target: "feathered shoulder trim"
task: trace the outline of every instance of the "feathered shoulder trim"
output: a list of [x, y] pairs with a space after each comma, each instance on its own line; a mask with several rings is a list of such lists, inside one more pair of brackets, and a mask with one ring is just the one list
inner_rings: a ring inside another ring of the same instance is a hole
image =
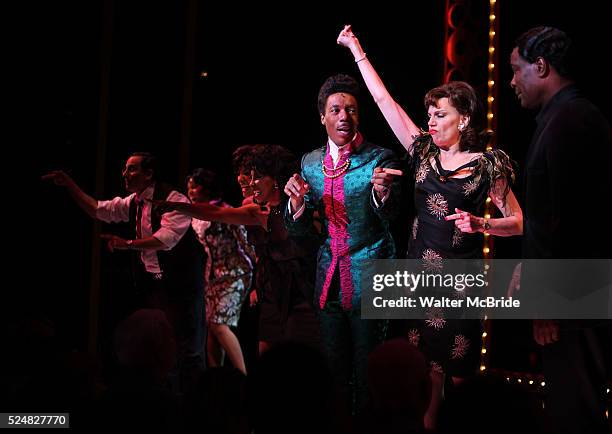
[[474, 181], [479, 183], [483, 177], [489, 181], [491, 188], [499, 181], [503, 182], [504, 189], [502, 198], [505, 198], [515, 180], [514, 164], [510, 157], [501, 149], [494, 149], [489, 151], [485, 151], [479, 159], [473, 171]]

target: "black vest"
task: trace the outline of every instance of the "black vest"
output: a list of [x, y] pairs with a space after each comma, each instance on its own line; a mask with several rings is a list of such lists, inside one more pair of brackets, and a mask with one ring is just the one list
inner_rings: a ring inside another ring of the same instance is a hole
[[[170, 250], [157, 250], [157, 256], [159, 265], [162, 272], [164, 284], [171, 298], [179, 297], [181, 298], [195, 295], [203, 287], [203, 276], [204, 252], [202, 246], [197, 240], [196, 235], [190, 225], [188, 230], [175, 246]], [[153, 200], [167, 200], [168, 196], [174, 189], [169, 185], [157, 182], [154, 187]], [[144, 265], [140, 259], [140, 251], [133, 251], [133, 269], [135, 274], [135, 281], [139, 283], [138, 273], [146, 273]], [[130, 204], [129, 217], [132, 238], [136, 238], [136, 216], [137, 206], [134, 199]], [[153, 208], [151, 215], [151, 223], [153, 234], [161, 227], [162, 214], [158, 212]]]

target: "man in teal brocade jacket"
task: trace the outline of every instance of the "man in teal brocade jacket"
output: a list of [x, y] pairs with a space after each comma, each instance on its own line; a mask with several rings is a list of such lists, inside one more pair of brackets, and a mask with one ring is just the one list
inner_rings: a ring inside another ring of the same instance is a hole
[[357, 412], [363, 408], [367, 395], [367, 355], [384, 337], [386, 324], [383, 320], [361, 320], [361, 292], [372, 288], [362, 288], [362, 279], [367, 271], [362, 262], [369, 259], [386, 259], [395, 257], [395, 246], [389, 227], [389, 220], [399, 208], [400, 192], [398, 162], [393, 152], [367, 142], [358, 131], [358, 105], [359, 85], [351, 76], [337, 75], [327, 79], [319, 91], [318, 106], [322, 122], [329, 137], [325, 145], [303, 156], [301, 175], [296, 174], [286, 183], [285, 192], [290, 198], [285, 214], [285, 221], [289, 232], [297, 235], [311, 226], [313, 212], [317, 210], [323, 221], [323, 232], [326, 238], [318, 253], [315, 299], [320, 321], [322, 341], [330, 363], [343, 408], [349, 410], [352, 396], [347, 385], [354, 379], [355, 407]]

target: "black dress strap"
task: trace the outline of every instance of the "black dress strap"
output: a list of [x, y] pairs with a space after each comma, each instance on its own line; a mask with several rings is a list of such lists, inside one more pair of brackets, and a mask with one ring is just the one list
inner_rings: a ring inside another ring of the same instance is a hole
[[477, 159], [472, 160], [452, 170], [447, 170], [443, 168], [439, 159], [439, 153], [434, 156], [436, 164], [436, 170], [438, 174], [438, 177], [441, 182], [446, 182], [448, 179], [450, 177], [458, 172], [463, 169], [471, 166], [475, 166], [477, 163]]

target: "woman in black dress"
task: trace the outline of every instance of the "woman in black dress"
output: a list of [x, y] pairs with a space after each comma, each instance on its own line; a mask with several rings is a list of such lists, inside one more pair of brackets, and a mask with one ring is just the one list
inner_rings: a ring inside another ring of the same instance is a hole
[[[483, 233], [500, 236], [522, 235], [522, 212], [510, 187], [514, 175], [510, 158], [501, 150], [486, 151], [486, 136], [480, 129], [481, 122], [478, 98], [471, 86], [464, 82], [451, 82], [431, 90], [425, 95], [425, 105], [428, 115], [428, 132], [422, 131], [390, 95], [349, 26], [345, 26], [338, 36], [337, 43], [350, 49], [366, 84], [376, 103], [401, 144], [406, 148], [414, 176], [416, 217], [413, 224], [407, 258], [421, 259], [427, 269], [437, 269], [444, 259], [477, 259], [483, 256]], [[430, 361], [432, 384], [432, 399], [424, 421], [426, 429], [434, 429], [437, 410], [443, 394], [444, 376], [449, 375], [455, 383], [478, 370], [481, 326], [479, 320], [453, 320], [445, 318], [443, 311], [430, 311], [427, 318], [409, 331], [409, 339], [421, 348]], [[501, 211], [502, 217], [489, 219], [482, 216], [487, 198]]]

